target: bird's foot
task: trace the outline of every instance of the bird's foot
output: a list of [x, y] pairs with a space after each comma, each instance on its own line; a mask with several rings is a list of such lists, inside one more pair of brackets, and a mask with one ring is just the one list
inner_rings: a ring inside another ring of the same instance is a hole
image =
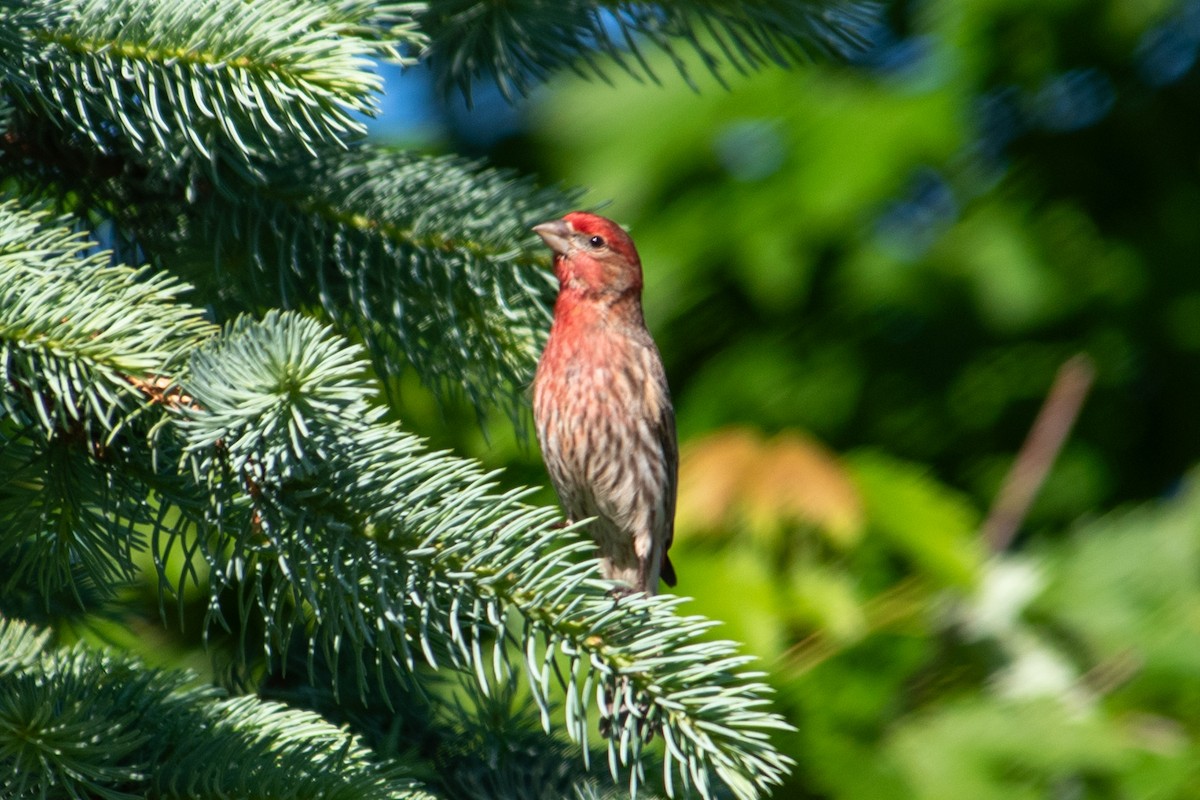
[[607, 590], [606, 595], [618, 602], [622, 598], [630, 596], [639, 593], [639, 590], [625, 584], [617, 584]]

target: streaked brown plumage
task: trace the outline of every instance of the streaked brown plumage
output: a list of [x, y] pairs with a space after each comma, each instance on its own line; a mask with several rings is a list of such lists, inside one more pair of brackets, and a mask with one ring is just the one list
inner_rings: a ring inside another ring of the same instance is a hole
[[641, 306], [642, 270], [632, 239], [613, 221], [589, 213], [577, 212], [533, 228], [555, 253], [554, 266], [560, 286], [549, 339], [540, 360], [534, 384], [534, 419], [546, 466], [569, 520], [596, 517], [589, 529], [598, 546], [604, 576], [650, 594], [656, 593], [660, 576], [670, 587], [675, 584], [674, 570], [666, 554], [673, 537], [678, 459], [673, 407], [660, 355], [645, 325]]

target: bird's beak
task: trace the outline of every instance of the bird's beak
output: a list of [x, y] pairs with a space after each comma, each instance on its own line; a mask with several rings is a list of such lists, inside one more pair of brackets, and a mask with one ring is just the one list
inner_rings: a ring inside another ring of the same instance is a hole
[[570, 236], [573, 231], [567, 222], [563, 220], [555, 220], [533, 226], [532, 230], [538, 234], [549, 248], [556, 254], [565, 256], [570, 246]]

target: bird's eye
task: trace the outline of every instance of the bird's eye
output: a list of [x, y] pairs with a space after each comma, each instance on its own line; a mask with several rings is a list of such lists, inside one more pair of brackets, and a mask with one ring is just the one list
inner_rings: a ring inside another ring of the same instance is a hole
[[603, 237], [597, 235], [591, 237], [588, 241], [589, 245], [593, 248], [600, 248], [605, 245], [605, 241]]

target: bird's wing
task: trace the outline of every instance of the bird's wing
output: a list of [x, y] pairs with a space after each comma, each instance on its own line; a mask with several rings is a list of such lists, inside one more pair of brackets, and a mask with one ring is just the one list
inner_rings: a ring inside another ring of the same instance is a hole
[[675, 586], [676, 580], [673, 566], [669, 559], [668, 552], [673, 542], [678, 478], [678, 448], [675, 418], [666, 376], [656, 349], [655, 349], [651, 374], [660, 393], [659, 412], [654, 424], [656, 435], [662, 454], [665, 476], [662, 497], [663, 510], [661, 539], [663, 543], [661, 577], [668, 586]]

